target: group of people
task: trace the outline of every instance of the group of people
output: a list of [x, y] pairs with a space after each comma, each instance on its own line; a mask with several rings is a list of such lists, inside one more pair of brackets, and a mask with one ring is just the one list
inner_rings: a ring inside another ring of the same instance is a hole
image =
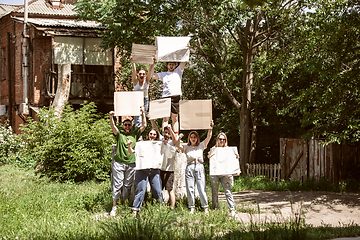
[[[196, 131], [191, 131], [188, 136], [187, 143], [182, 143], [183, 134], [179, 134], [178, 113], [179, 115], [179, 104], [181, 93], [181, 82], [182, 76], [185, 66], [185, 62], [178, 63], [174, 62], [167, 62], [166, 64], [168, 71], [154, 74], [154, 67], [155, 63], [150, 65], [148, 72], [143, 68], [136, 69], [135, 63], [132, 63], [133, 72], [132, 78], [135, 91], [144, 91], [144, 106], [140, 107], [141, 115], [134, 117], [134, 130], [131, 118], [127, 118], [122, 121], [122, 128], [119, 130], [116, 126], [114, 119], [115, 111], [110, 111], [110, 124], [117, 141], [116, 150], [113, 163], [113, 181], [112, 185], [113, 193], [113, 205], [110, 215], [115, 217], [117, 209], [116, 205], [120, 197], [125, 201], [129, 200], [132, 184], [135, 178], [136, 187], [132, 210], [135, 217], [140, 210], [143, 202], [147, 187], [148, 182], [150, 182], [152, 196], [162, 204], [162, 189], [168, 190], [170, 207], [174, 209], [175, 203], [175, 195], [173, 190], [174, 180], [174, 161], [176, 149], [183, 152], [186, 156], [187, 162], [185, 173], [186, 190], [190, 214], [193, 214], [195, 209], [195, 183], [197, 187], [201, 204], [205, 214], [209, 214], [205, 178], [204, 161], [203, 154], [208, 145], [212, 136], [213, 121], [205, 139], [201, 142], [199, 135]], [[152, 128], [147, 135], [146, 140], [151, 141], [162, 141], [162, 144], [168, 148], [171, 154], [164, 155], [166, 164], [161, 169], [155, 168], [136, 170], [135, 163], [136, 143], [147, 126], [146, 113], [148, 109], [149, 102], [148, 91], [151, 78], [160, 79], [163, 83], [163, 98], [171, 97], [171, 112], [172, 128], [168, 123], [171, 118], [164, 118], [162, 125], [163, 136], [152, 119], [151, 122]], [[212, 202], [215, 209], [219, 209], [218, 200], [218, 194], [219, 182], [221, 181], [229, 207], [231, 217], [235, 217], [235, 210], [233, 197], [231, 191], [232, 175], [226, 175], [224, 176], [210, 176], [212, 192]], [[227, 147], [227, 138], [224, 132], [218, 134], [215, 147]]]

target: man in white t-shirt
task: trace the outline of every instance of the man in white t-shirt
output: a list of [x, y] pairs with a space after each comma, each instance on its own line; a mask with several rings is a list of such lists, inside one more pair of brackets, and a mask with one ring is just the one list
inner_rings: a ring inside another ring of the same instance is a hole
[[[152, 77], [155, 79], [163, 81], [163, 90], [162, 97], [164, 98], [171, 97], [171, 117], [174, 133], [177, 134], [179, 133], [179, 125], [178, 121], [179, 107], [179, 103], [180, 97], [182, 93], [181, 88], [181, 84], [182, 76], [185, 66], [185, 62], [180, 62], [180, 65], [176, 62], [167, 62], [166, 65], [169, 71], [163, 72], [153, 74]], [[168, 125], [169, 117], [163, 118], [162, 128]]]

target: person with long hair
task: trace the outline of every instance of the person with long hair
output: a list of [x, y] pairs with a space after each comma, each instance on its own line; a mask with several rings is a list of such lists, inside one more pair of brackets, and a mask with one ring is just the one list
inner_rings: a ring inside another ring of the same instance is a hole
[[[210, 175], [210, 179], [212, 192], [212, 202], [214, 209], [219, 209], [218, 199], [219, 183], [220, 182], [221, 182], [227, 201], [230, 211], [230, 217], [235, 217], [235, 206], [232, 193], [231, 190], [231, 184], [233, 179], [233, 175]], [[224, 132], [220, 132], [217, 137], [215, 146], [213, 148], [220, 148], [228, 147], [228, 142], [226, 134]], [[214, 155], [210, 155], [210, 150], [208, 157], [210, 158]], [[236, 155], [237, 159], [240, 155]]]
[[[135, 178], [136, 188], [134, 200], [133, 205], [133, 216], [136, 217], [138, 211], [140, 211], [145, 195], [148, 182], [150, 182], [151, 188], [152, 196], [160, 202], [158, 203], [162, 203], [162, 187], [160, 175], [160, 169], [151, 168], [149, 169], [140, 169], [136, 170]], [[148, 134], [147, 139], [149, 141], [160, 141], [160, 136], [159, 132], [155, 129], [151, 129]], [[131, 146], [132, 142], [130, 139], [128, 142], [128, 149], [129, 153], [135, 153], [136, 149], [134, 150]]]
[[206, 139], [204, 141], [200, 142], [199, 134], [195, 131], [189, 132], [187, 144], [183, 145], [180, 144], [180, 138], [175, 145], [186, 154], [187, 160], [187, 164], [185, 172], [185, 177], [187, 194], [188, 206], [190, 210], [190, 214], [194, 214], [195, 206], [195, 185], [196, 183], [199, 194], [201, 206], [204, 210], [205, 215], [209, 213], [208, 208], [208, 201], [206, 193], [205, 173], [204, 168], [203, 162], [204, 162], [203, 156], [203, 152], [206, 148], [211, 138], [212, 134], [213, 121], [211, 121], [211, 127], [208, 131]]
[[[135, 91], [142, 91], [144, 94], [144, 107], [145, 115], [146, 117], [148, 111], [149, 105], [149, 98], [148, 91], [149, 87], [152, 73], [155, 65], [155, 63], [150, 65], [148, 70], [150, 71], [146, 72], [145, 68], [141, 67], [137, 69], [135, 63], [132, 63], [132, 79], [134, 90]], [[142, 116], [134, 116], [135, 128], [136, 129], [140, 127], [142, 122]], [[131, 55], [130, 59], [133, 59], [133, 56]]]

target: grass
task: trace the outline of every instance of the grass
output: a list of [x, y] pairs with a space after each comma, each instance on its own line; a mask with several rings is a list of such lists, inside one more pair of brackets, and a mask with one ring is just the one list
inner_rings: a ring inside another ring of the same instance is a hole
[[[159, 205], [150, 198], [146, 199], [137, 219], [131, 217], [131, 203], [119, 204], [117, 217], [112, 218], [108, 217], [108, 213], [111, 209], [112, 203], [110, 182], [86, 182], [81, 184], [52, 182], [45, 178], [38, 178], [33, 171], [28, 171], [4, 164], [0, 169], [0, 239], [142, 239], [270, 239], [329, 239], [329, 238], [360, 235], [360, 227], [354, 224], [336, 228], [325, 226], [318, 228], [305, 225], [301, 214], [294, 214], [293, 220], [283, 223], [273, 223], [269, 222], [245, 224], [230, 218], [227, 203], [220, 202], [220, 210], [211, 212], [207, 217], [198, 207], [194, 215], [189, 215], [185, 199], [178, 200], [174, 211], [165, 205]], [[236, 204], [237, 211], [253, 214], [255, 218], [260, 209], [255, 203]]]

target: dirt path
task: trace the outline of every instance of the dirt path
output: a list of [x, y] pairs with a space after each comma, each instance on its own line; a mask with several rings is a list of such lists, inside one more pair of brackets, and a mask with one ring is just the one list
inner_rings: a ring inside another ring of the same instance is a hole
[[[337, 226], [343, 226], [352, 223], [360, 224], [360, 193], [350, 193], [316, 192], [288, 192], [254, 191], [233, 192], [236, 204], [244, 204], [246, 208], [252, 208], [257, 209], [259, 204], [261, 214], [237, 213], [242, 222], [250, 222], [251, 218], [256, 221], [267, 222], [282, 222], [296, 215], [293, 213], [302, 213], [306, 223], [315, 226], [322, 226], [326, 225]], [[225, 196], [223, 195], [218, 195], [221, 200], [226, 201]]]

